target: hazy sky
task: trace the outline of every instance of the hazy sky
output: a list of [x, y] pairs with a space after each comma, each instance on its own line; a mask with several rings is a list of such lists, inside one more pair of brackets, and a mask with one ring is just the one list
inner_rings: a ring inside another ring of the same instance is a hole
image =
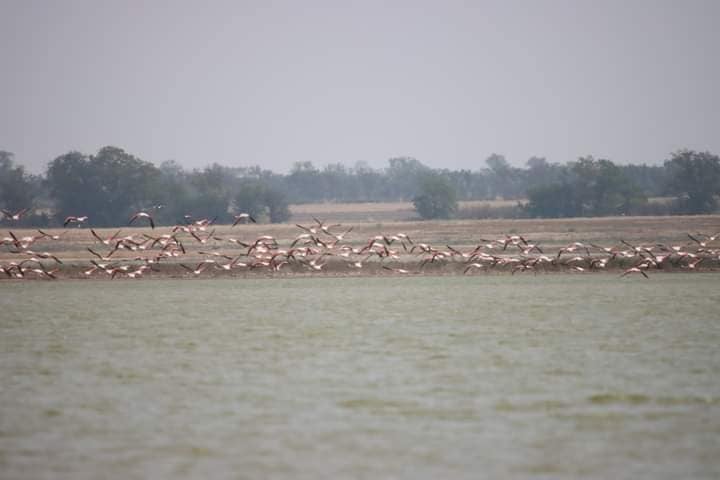
[[381, 168], [391, 156], [412, 156], [432, 167], [479, 169], [491, 152], [503, 153], [514, 165], [522, 165], [533, 154], [560, 163], [588, 154], [622, 163], [661, 163], [670, 152], [683, 147], [720, 153], [720, 1], [549, 1], [374, 1], [262, 1], [0, 0], [0, 149], [15, 152], [17, 162], [36, 172], [43, 171], [47, 162], [71, 149], [93, 154], [103, 145], [115, 145], [156, 164], [172, 158], [190, 169], [215, 162], [233, 166], [257, 164], [279, 172], [288, 171], [294, 161], [312, 161], [318, 166], [339, 162], [351, 165], [360, 160]]

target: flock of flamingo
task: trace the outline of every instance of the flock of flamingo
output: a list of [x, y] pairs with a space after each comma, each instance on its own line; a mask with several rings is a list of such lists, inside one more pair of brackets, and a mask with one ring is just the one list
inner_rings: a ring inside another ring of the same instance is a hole
[[[214, 225], [216, 219], [194, 219], [187, 214], [184, 224], [173, 226], [167, 233], [152, 235], [145, 233], [122, 236], [120, 230], [105, 238], [90, 227], [89, 231], [95, 245], [85, 248], [92, 257], [81, 267], [81, 277], [140, 278], [149, 273], [161, 271], [161, 266], [173, 265], [171, 271], [182, 271], [187, 276], [197, 276], [243, 269], [276, 272], [286, 269], [296, 271], [321, 272], [331, 261], [342, 269], [359, 270], [370, 264], [377, 270], [400, 275], [420, 273], [432, 266], [452, 264], [459, 265], [455, 271], [469, 274], [480, 271], [501, 270], [511, 274], [552, 270], [579, 272], [601, 271], [613, 267], [621, 269], [620, 277], [636, 274], [647, 278], [650, 270], [677, 268], [696, 271], [703, 262], [717, 264], [720, 260], [720, 234], [688, 234], [688, 241], [677, 246], [658, 243], [634, 245], [623, 240], [616, 246], [604, 246], [576, 241], [551, 253], [521, 235], [508, 235], [492, 240], [485, 240], [466, 251], [447, 245], [439, 247], [417, 242], [404, 233], [380, 234], [359, 242], [348, 241], [353, 227], [345, 228], [340, 224], [331, 224], [313, 217], [314, 225], [297, 225], [299, 232], [287, 247], [281, 247], [273, 236], [261, 235], [252, 240], [216, 236]], [[54, 280], [60, 277], [62, 260], [52, 253], [35, 250], [35, 245], [44, 242], [60, 241], [66, 232], [55, 235], [37, 229], [37, 235], [19, 236], [10, 231], [0, 242], [17, 259], [0, 265], [0, 278], [11, 279], [41, 278]], [[154, 232], [155, 222], [150, 212], [142, 211], [133, 214], [127, 225], [145, 221]], [[86, 225], [89, 216], [67, 216], [63, 227]], [[256, 221], [250, 214], [243, 213], [234, 216], [231, 227]], [[196, 252], [201, 261], [189, 265], [188, 241], [203, 249]], [[5, 221], [18, 222], [27, 209], [14, 212], [1, 210]], [[231, 248], [222, 249], [223, 244]]]

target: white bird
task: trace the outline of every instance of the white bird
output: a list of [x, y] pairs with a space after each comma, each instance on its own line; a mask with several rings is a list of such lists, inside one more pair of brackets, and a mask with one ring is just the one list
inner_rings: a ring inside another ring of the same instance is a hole
[[697, 265], [703, 261], [704, 261], [705, 258], [703, 257], [699, 257], [694, 260], [686, 264], [683, 268], [694, 269], [695, 269]]
[[5, 209], [1, 209], [0, 211], [3, 213], [4, 217], [13, 221], [19, 221], [24, 214], [30, 209], [26, 208], [25, 208], [20, 210], [13, 213]]
[[88, 220], [89, 216], [67, 216], [63, 224], [63, 227], [67, 227], [69, 223], [76, 223], [78, 227], [79, 227]]
[[199, 275], [207, 268], [208, 264], [207, 262], [202, 262], [198, 264], [198, 266], [194, 269], [183, 264], [180, 264], [181, 267], [189, 271], [195, 275], [195, 276]]
[[464, 269], [463, 273], [466, 274], [469, 270], [474, 269], [481, 269], [486, 267], [487, 266], [481, 263], [471, 263]]
[[620, 276], [621, 277], [634, 273], [638, 273], [642, 274], [645, 278], [649, 278], [647, 274], [640, 268], [636, 267], [632, 267], [624, 271]]
[[232, 225], [232, 227], [236, 226], [239, 223], [245, 221], [243, 222], [247, 222], [249, 221], [253, 223], [257, 223], [255, 219], [248, 213], [240, 213], [239, 215], [235, 215], [234, 218], [234, 222]]
[[355, 262], [348, 262], [348, 266], [352, 268], [355, 268], [360, 269], [363, 267], [363, 263], [367, 261], [372, 255], [367, 255], [364, 259], [353, 261]]
[[140, 218], [144, 218], [148, 220], [153, 230], [155, 227], [154, 221], [152, 217], [149, 213], [142, 211], [135, 213], [130, 219], [128, 225], [131, 225], [136, 219]]
[[50, 239], [55, 241], [60, 240], [60, 239], [62, 236], [63, 235], [67, 233], [68, 232], [63, 232], [62, 234], [58, 235], [52, 235], [47, 233], [42, 230], [38, 229], [37, 231], [46, 238], [50, 238]]
[[381, 268], [400, 274], [408, 274], [411, 273], [407, 270], [400, 268], [396, 268], [383, 265], [383, 267]]
[[120, 233], [121, 231], [122, 230], [118, 230], [116, 233], [109, 237], [105, 239], [99, 236], [99, 235], [95, 230], [91, 228], [90, 230], [92, 235], [101, 243], [107, 246], [111, 246]]

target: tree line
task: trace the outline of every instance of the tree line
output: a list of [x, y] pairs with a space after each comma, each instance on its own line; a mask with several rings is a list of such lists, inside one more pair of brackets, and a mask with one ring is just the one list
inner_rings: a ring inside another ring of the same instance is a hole
[[[550, 162], [540, 157], [531, 157], [522, 168], [512, 166], [502, 155], [492, 154], [478, 170], [433, 169], [410, 157], [390, 158], [385, 168], [375, 169], [361, 162], [350, 168], [337, 162], [320, 168], [309, 162], [296, 162], [288, 174], [280, 174], [258, 167], [230, 167], [214, 164], [201, 169], [187, 170], [174, 161], [166, 161], [157, 166], [116, 147], [108, 146], [91, 155], [71, 151], [50, 161], [43, 175], [28, 174], [22, 166], [15, 163], [12, 152], [0, 151], [0, 207], [10, 212], [29, 207], [23, 219], [25, 225], [48, 226], [59, 225], [67, 215], [91, 215], [93, 226], [123, 225], [135, 211], [153, 209], [156, 223], [168, 225], [179, 223], [187, 216], [216, 217], [227, 222], [232, 214], [245, 212], [264, 222], [283, 222], [290, 218], [290, 203], [412, 201], [422, 218], [449, 218], [456, 214], [458, 200], [519, 200], [517, 211], [528, 217], [563, 217], [641, 214], [645, 213], [690, 214], [715, 212], [720, 191], [720, 158], [712, 153], [683, 150], [672, 153], [662, 165], [618, 165], [609, 160], [587, 156], [563, 164]], [[670, 196], [674, 198], [662, 211], [648, 209], [648, 198]]]

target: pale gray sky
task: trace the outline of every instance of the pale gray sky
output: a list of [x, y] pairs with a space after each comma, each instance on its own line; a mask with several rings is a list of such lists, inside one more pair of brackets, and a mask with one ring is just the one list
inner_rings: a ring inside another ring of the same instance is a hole
[[72, 149], [92, 154], [103, 145], [115, 145], [156, 164], [171, 158], [191, 169], [215, 162], [232, 166], [257, 164], [282, 173], [296, 161], [311, 161], [316, 164], [365, 162], [380, 168], [392, 156], [412, 156], [433, 167], [479, 169], [490, 152], [502, 153], [516, 166], [536, 154], [561, 163], [589, 154], [623, 163], [660, 163], [672, 151], [684, 147], [720, 153], [720, 1], [629, 0], [615, 1], [460, 1], [316, 0], [278, 1], [0, 0], [0, 148], [15, 153], [17, 162], [38, 173], [55, 157]]

